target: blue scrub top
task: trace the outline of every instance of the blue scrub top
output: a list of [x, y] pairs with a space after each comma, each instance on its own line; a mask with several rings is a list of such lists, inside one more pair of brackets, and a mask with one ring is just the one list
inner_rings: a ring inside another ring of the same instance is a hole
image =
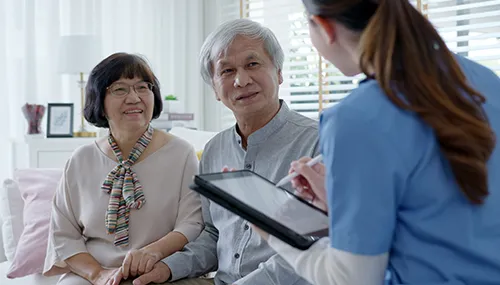
[[[366, 80], [342, 102], [323, 112], [320, 121], [320, 142], [327, 171], [326, 178], [330, 216], [331, 247], [341, 250], [361, 255], [377, 255], [389, 252], [388, 270], [391, 276], [390, 284], [448, 285], [463, 284], [485, 285], [490, 284], [500, 284], [500, 153], [498, 142], [488, 164], [490, 194], [483, 206], [475, 206], [468, 202], [456, 183], [448, 162], [441, 152], [433, 130], [414, 114], [398, 108], [389, 101], [375, 80]], [[471, 85], [488, 99], [484, 107], [492, 127], [500, 142], [500, 78], [487, 68], [465, 58], [457, 56], [458, 61]]]

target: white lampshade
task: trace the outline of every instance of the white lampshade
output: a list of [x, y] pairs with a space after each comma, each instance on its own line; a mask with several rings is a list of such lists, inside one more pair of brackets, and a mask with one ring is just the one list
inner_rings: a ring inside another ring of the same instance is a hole
[[88, 74], [100, 60], [100, 42], [97, 36], [93, 35], [70, 35], [68, 36], [63, 36], [60, 38], [58, 54], [58, 71], [62, 74], [76, 74], [83, 73]]

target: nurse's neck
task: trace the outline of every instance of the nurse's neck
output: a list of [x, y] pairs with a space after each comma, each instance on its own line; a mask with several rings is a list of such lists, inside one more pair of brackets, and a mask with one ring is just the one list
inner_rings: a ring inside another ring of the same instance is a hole
[[[331, 48], [324, 51], [323, 56], [325, 58], [336, 65], [345, 76], [354, 76], [359, 75], [362, 71], [360, 66], [362, 50], [361, 47], [361, 34], [357, 32], [353, 32], [339, 24], [337, 32], [337, 37], [334, 43], [336, 45], [335, 49]], [[368, 66], [366, 71], [369, 75], [374, 76], [374, 70], [372, 66]]]
[[[362, 72], [360, 65], [361, 63], [361, 57], [362, 51], [360, 47], [360, 41], [358, 40], [354, 40], [347, 43], [347, 50], [349, 54], [353, 64], [354, 74], [348, 76], [353, 76], [361, 74]], [[375, 74], [373, 66], [368, 66], [366, 71], [369, 75], [373, 77]]]

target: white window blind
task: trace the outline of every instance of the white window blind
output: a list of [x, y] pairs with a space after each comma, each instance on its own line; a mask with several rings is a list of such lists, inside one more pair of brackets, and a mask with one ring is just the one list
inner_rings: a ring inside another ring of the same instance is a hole
[[[319, 56], [310, 41], [307, 21], [302, 1], [298, 0], [219, 0], [222, 19], [233, 19], [238, 16], [248, 18], [257, 21], [270, 28], [276, 35], [285, 53], [285, 62], [283, 71], [284, 81], [281, 86], [279, 95], [291, 108], [308, 117], [317, 119], [320, 111], [335, 104], [347, 96], [352, 89], [356, 88], [359, 81], [364, 76], [350, 77], [344, 76], [331, 64]], [[500, 0], [410, 0], [436, 27], [452, 51], [464, 55], [493, 69], [500, 75]], [[234, 119], [230, 111], [224, 108], [221, 129], [234, 124]]]
[[357, 86], [355, 79], [344, 76], [334, 67], [321, 58], [311, 44], [307, 20], [304, 14], [304, 9], [301, 1], [279, 0], [244, 0], [243, 5], [243, 16], [259, 22], [268, 27], [275, 33], [285, 53], [285, 61], [283, 71], [284, 81], [280, 89], [280, 97], [293, 109], [311, 118], [318, 118], [319, 111], [334, 104], [346, 96], [351, 90]]
[[465, 56], [490, 68], [500, 75], [500, 0], [421, 0], [422, 11], [435, 26], [438, 30], [450, 49], [455, 52]]

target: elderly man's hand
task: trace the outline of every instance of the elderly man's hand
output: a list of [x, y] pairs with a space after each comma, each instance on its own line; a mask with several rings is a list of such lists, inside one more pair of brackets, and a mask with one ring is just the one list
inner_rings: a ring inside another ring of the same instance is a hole
[[251, 225], [253, 230], [257, 233], [266, 241], [268, 241], [270, 234], [262, 230], [254, 225]]

